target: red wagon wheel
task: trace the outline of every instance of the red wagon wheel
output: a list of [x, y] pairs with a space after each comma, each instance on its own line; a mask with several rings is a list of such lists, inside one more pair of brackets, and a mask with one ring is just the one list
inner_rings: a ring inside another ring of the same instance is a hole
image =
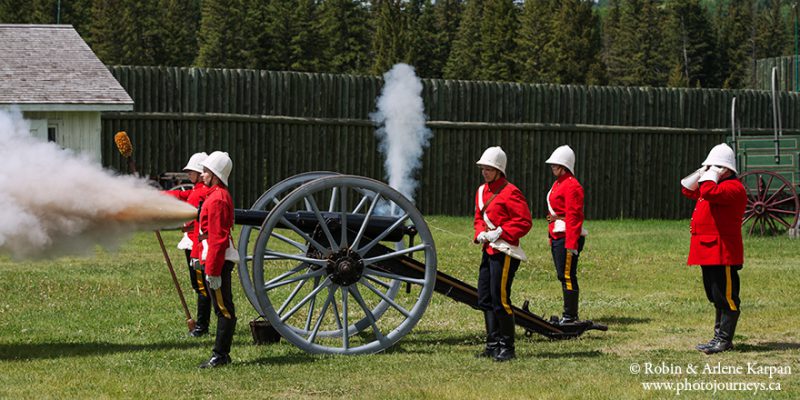
[[740, 179], [746, 188], [748, 200], [743, 219], [743, 226], [748, 235], [775, 235], [780, 234], [797, 225], [798, 217], [800, 213], [800, 200], [793, 185], [781, 175], [771, 171], [757, 170], [747, 172], [741, 175]]

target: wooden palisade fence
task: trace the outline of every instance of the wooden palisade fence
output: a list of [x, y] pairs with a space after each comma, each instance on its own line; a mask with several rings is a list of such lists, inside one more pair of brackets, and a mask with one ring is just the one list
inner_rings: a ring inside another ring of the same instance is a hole
[[[576, 173], [586, 189], [586, 213], [588, 218], [687, 218], [692, 206], [680, 196], [679, 179], [696, 168], [712, 146], [724, 141], [729, 132], [731, 99], [736, 95], [743, 129], [771, 131], [771, 103], [768, 92], [748, 90], [735, 91], [690, 89], [602, 87], [438, 80], [424, 80], [423, 100], [434, 136], [423, 157], [416, 203], [424, 214], [470, 215], [473, 208], [474, 191], [481, 179], [475, 163], [486, 146], [501, 145], [509, 155], [508, 178], [524, 191], [537, 218], [546, 212], [545, 196], [553, 179], [544, 162], [555, 147], [567, 143], [577, 152]], [[179, 170], [194, 151], [228, 150], [234, 162], [231, 187], [236, 207], [247, 207], [274, 183], [300, 172], [326, 170], [384, 179], [383, 167], [369, 113], [373, 112], [383, 81], [377, 77], [242, 70], [122, 66], [109, 68], [136, 102], [134, 112], [103, 114], [103, 161], [106, 166], [121, 169], [123, 165], [111, 139], [117, 130], [127, 130], [134, 142], [136, 162], [146, 174]], [[783, 92], [781, 102], [784, 131], [800, 133], [800, 96]]]

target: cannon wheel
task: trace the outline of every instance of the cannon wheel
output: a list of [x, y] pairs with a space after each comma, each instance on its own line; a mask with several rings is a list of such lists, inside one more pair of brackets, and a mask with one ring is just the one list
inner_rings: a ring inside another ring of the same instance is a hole
[[[239, 278], [244, 292], [249, 301], [261, 316], [265, 316], [257, 299], [255, 287], [252, 278], [252, 261], [253, 257], [249, 254], [251, 241], [255, 241], [256, 235], [262, 228], [245, 225], [241, 231], [237, 247], [240, 261], [238, 265]], [[274, 185], [266, 192], [260, 196], [252, 206], [250, 210], [270, 211], [274, 205], [279, 204], [284, 197], [299, 186], [319, 178], [338, 175], [338, 173], [326, 171], [315, 171], [296, 175], [286, 179]], [[401, 285], [400, 281], [394, 281], [387, 287], [384, 293], [389, 299], [394, 299]], [[369, 328], [369, 321], [365, 318], [356, 322], [350, 329], [357, 332]], [[390, 305], [384, 301], [378, 304], [372, 311], [374, 315], [379, 316], [383, 314]], [[332, 331], [322, 331], [317, 334], [320, 336], [341, 336], [341, 329]], [[303, 334], [303, 330], [297, 332]]]
[[[358, 176], [338, 175], [313, 180], [297, 188], [271, 210], [258, 235], [253, 254], [253, 280], [257, 299], [265, 317], [285, 339], [307, 352], [330, 354], [362, 354], [379, 352], [392, 346], [414, 327], [424, 313], [434, 289], [436, 270], [436, 254], [432, 236], [421, 214], [408, 199], [382, 182]], [[406, 249], [392, 250], [377, 256], [371, 254], [390, 230], [410, 223], [415, 227], [421, 244]], [[310, 205], [320, 223], [318, 228], [325, 239], [317, 241], [283, 217], [294, 210], [306, 209]], [[414, 278], [393, 274], [381, 269], [380, 264], [389, 260], [401, 261], [415, 253], [425, 266], [423, 278]], [[363, 234], [371, 219], [376, 219], [379, 214], [393, 221], [390, 227], [373, 239], [367, 239]], [[346, 221], [347, 215], [352, 215], [355, 202], [365, 217], [357, 233], [337, 228], [338, 221]], [[397, 280], [406, 283], [408, 289], [392, 300], [375, 286], [388, 287]], [[317, 202], [333, 205], [340, 218], [334, 223], [324, 219], [317, 206]], [[352, 331], [349, 322], [355, 319], [367, 320], [370, 330]], [[392, 307], [382, 315], [374, 315], [371, 304], [384, 301]], [[343, 332], [337, 337], [321, 337], [318, 333], [325, 330]], [[301, 237], [309, 244], [305, 246], [290, 239], [289, 234]], [[324, 257], [309, 257], [314, 251]], [[308, 281], [314, 284], [302, 290]]]
[[797, 225], [800, 208], [800, 200], [795, 189], [791, 183], [780, 175], [771, 171], [758, 170], [744, 173], [740, 178], [746, 189], [748, 201], [743, 218], [743, 227], [748, 235], [775, 235], [780, 234]]

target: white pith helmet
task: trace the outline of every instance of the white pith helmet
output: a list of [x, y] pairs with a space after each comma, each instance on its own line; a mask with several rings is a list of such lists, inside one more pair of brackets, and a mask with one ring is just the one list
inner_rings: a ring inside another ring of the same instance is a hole
[[203, 167], [200, 162], [204, 161], [208, 156], [208, 154], [204, 152], [200, 152], [192, 155], [186, 165], [183, 169], [184, 171], [188, 170], [197, 172], [202, 174], [203, 170]]
[[712, 148], [706, 159], [702, 164], [704, 166], [721, 166], [729, 169], [738, 174], [736, 166], [736, 158], [732, 149], [727, 144], [723, 143]]
[[477, 165], [482, 166], [486, 166], [495, 168], [505, 175], [505, 171], [507, 163], [507, 158], [505, 152], [498, 146], [493, 146], [495, 147], [490, 147], [485, 150], [481, 157], [476, 163]]
[[201, 162], [202, 166], [209, 169], [213, 174], [219, 178], [224, 185], [228, 186], [228, 178], [232, 168], [232, 161], [227, 152], [213, 151], [206, 159]]
[[546, 164], [551, 164], [560, 165], [566, 168], [574, 175], [574, 171], [575, 157], [574, 151], [567, 145], [563, 145], [555, 149], [551, 155], [546, 161]]

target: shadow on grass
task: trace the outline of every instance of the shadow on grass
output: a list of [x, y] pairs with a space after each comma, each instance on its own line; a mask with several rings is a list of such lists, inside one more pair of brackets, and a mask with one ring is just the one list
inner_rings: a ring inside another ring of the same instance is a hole
[[258, 358], [250, 361], [242, 362], [237, 362], [238, 365], [274, 366], [281, 365], [296, 365], [315, 362], [318, 358], [309, 354], [303, 353], [296, 354], [287, 354]]
[[653, 320], [650, 318], [620, 317], [599, 317], [601, 318], [592, 319], [593, 321], [607, 325], [628, 325], [648, 323]]
[[535, 358], [556, 359], [569, 358], [594, 358], [603, 356], [603, 353], [600, 351], [594, 350], [592, 351], [588, 351], [566, 352], [561, 353], [549, 352], [542, 352], [534, 353], [533, 356]]
[[800, 349], [800, 343], [782, 342], [768, 342], [756, 344], [736, 344], [734, 341], [735, 345], [735, 351], [744, 352], [759, 352], [778, 351]]
[[0, 344], [0, 360], [15, 360], [50, 359], [66, 357], [78, 357], [129, 352], [195, 348], [200, 347], [208, 347], [208, 343], [200, 342], [181, 341], [179, 342], [166, 342], [146, 344], [123, 344], [103, 342], [71, 343], [34, 343]]

